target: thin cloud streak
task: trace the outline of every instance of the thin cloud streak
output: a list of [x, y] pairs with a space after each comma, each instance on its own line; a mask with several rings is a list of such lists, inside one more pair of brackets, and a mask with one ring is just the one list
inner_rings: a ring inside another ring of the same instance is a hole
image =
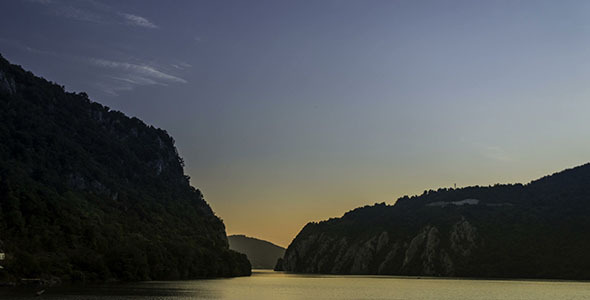
[[120, 13], [120, 15], [124, 17], [127, 21], [127, 23], [136, 26], [148, 28], [157, 28], [159, 27], [145, 18], [137, 15], [125, 13]]
[[181, 63], [172, 64], [170, 65], [174, 68], [180, 70], [184, 70], [188, 68], [191, 68], [192, 66], [191, 64], [184, 62], [179, 62]]
[[126, 71], [130, 74], [139, 77], [146, 78], [159, 79], [163, 81], [170, 82], [187, 83], [187, 81], [179, 77], [168, 74], [158, 70], [153, 67], [146, 65], [133, 64], [124, 62], [120, 62], [112, 61], [101, 59], [91, 59], [92, 63], [97, 66], [121, 70]]
[[54, 2], [51, 0], [25, 0], [28, 2], [41, 4], [46, 5], [51, 4]]
[[93, 65], [97, 67], [113, 70], [117, 73], [116, 75], [108, 76], [108, 82], [101, 82], [97, 87], [106, 93], [117, 96], [119, 91], [129, 91], [139, 86], [157, 85], [161, 85], [165, 86], [170, 83], [188, 83], [185, 79], [169, 74], [163, 72], [155, 68], [155, 67], [143, 64], [137, 64], [92, 58], [88, 61]]
[[[133, 63], [71, 55], [43, 50], [32, 47], [15, 40], [0, 38], [0, 46], [5, 46], [17, 49], [22, 52], [27, 52], [68, 62], [82, 64], [86, 64], [96, 68], [103, 69], [92, 73], [98, 76], [92, 85], [104, 92], [111, 95], [117, 96], [119, 91], [129, 91], [140, 86], [158, 85], [165, 86], [172, 83], [188, 83], [185, 79], [162, 71], [154, 66], [142, 63]], [[176, 64], [168, 64], [178, 71], [182, 71], [192, 66], [184, 61]]]
[[159, 83], [151, 79], [137, 76], [132, 76], [124, 77], [111, 76], [111, 78], [117, 80], [125, 82], [136, 85], [155, 85], [159, 84]]
[[119, 92], [124, 91], [129, 91], [133, 90], [133, 85], [128, 83], [123, 82], [119, 82], [119, 84], [109, 84], [102, 82], [98, 82], [92, 85], [94, 85], [94, 86], [106, 94], [108, 94], [112, 96], [119, 96]]
[[158, 26], [146, 18], [135, 14], [119, 12], [107, 5], [100, 2], [90, 0], [84, 1], [65, 1], [43, 0], [26, 0], [27, 2], [39, 4], [45, 6], [49, 10], [49, 14], [74, 20], [94, 23], [115, 24], [124, 24], [132, 26], [152, 29], [159, 28]]

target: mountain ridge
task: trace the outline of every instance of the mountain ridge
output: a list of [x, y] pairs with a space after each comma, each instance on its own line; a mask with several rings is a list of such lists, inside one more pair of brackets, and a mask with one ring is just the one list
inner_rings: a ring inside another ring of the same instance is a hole
[[165, 131], [146, 124], [137, 118], [131, 117], [90, 100], [87, 94], [66, 92], [63, 87], [36, 76], [9, 62], [0, 55], [0, 141], [0, 221], [0, 237], [6, 256], [0, 275], [0, 280], [13, 280], [23, 277], [60, 278], [67, 281], [80, 281], [180, 279], [227, 276], [250, 275], [250, 264], [245, 256], [229, 250], [224, 224], [213, 212], [200, 191], [189, 185], [189, 178], [184, 173], [184, 164], [177, 151], [172, 137]]
[[247, 255], [252, 265], [252, 268], [261, 269], [273, 269], [278, 259], [284, 256], [285, 248], [268, 241], [240, 234], [227, 236], [230, 248], [231, 249]]
[[394, 205], [379, 204], [353, 209], [341, 217], [319, 222], [311, 222], [305, 225], [288, 247], [281, 265], [277, 269], [293, 272], [343, 274], [370, 274], [473, 277], [573, 279], [590, 279], [590, 256], [586, 254], [590, 244], [586, 236], [590, 231], [590, 223], [586, 217], [590, 210], [590, 164], [585, 164], [533, 180], [527, 184], [501, 184], [485, 187], [476, 186], [457, 189], [442, 189], [426, 191], [420, 196], [400, 197]]

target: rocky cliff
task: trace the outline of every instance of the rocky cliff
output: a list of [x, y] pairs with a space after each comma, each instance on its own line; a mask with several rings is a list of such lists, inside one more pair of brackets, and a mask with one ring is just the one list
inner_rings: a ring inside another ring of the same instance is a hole
[[324, 233], [308, 235], [291, 245], [282, 262], [282, 269], [306, 273], [357, 274], [394, 274], [444, 276], [455, 276], [455, 265], [454, 260], [461, 260], [469, 257], [472, 250], [478, 246], [478, 240], [477, 229], [470, 224], [466, 219], [460, 219], [443, 233], [437, 226], [427, 225], [420, 229], [414, 236], [392, 239], [388, 231], [378, 232], [359, 239], [352, 239], [345, 237], [332, 237]]
[[432, 191], [426, 191], [419, 196], [400, 198], [395, 205], [378, 204], [357, 209], [347, 213], [343, 217], [306, 225], [289, 246], [278, 269], [294, 272], [340, 274], [378, 274], [434, 276], [504, 277], [590, 279], [590, 241], [587, 237], [590, 232], [590, 223], [587, 216], [590, 212], [590, 165], [584, 165], [523, 185], [501, 185]]
[[183, 163], [176, 150], [173, 139], [163, 130], [149, 126], [137, 118], [132, 118], [90, 100], [86, 94], [66, 92], [63, 87], [47, 81], [10, 63], [0, 56], [0, 238], [3, 242], [6, 259], [0, 272], [0, 280], [24, 277], [55, 277], [75, 281], [174, 279], [245, 275], [250, 274], [250, 265], [245, 255], [229, 250], [224, 225], [205, 201], [201, 192], [189, 185], [189, 180], [183, 171]]

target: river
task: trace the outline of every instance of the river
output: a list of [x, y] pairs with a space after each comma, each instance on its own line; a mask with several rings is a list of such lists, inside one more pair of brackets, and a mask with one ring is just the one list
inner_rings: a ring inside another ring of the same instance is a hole
[[163, 282], [159, 281], [124, 284], [51, 288], [39, 297], [34, 295], [34, 290], [18, 290], [4, 289], [0, 290], [0, 299], [40, 299], [93, 300], [164, 300], [197, 299], [303, 299], [307, 300], [314, 299], [435, 299], [439, 300], [454, 299], [513, 299], [521, 300], [590, 299], [590, 282], [518, 280], [481, 280], [378, 276], [354, 276], [289, 274], [267, 270], [254, 270], [252, 276], [237, 278]]

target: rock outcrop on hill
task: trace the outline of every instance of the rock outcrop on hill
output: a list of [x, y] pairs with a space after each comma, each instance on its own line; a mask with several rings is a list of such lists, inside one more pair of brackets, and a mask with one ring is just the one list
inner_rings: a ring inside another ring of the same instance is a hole
[[590, 165], [587, 164], [536, 180], [528, 184], [502, 185], [425, 191], [421, 196], [399, 198], [395, 205], [378, 204], [356, 209], [347, 213], [343, 217], [306, 225], [288, 247], [278, 269], [293, 272], [339, 274], [384, 274], [399, 275], [534, 278], [590, 279], [590, 218]]
[[183, 279], [205, 277], [250, 275], [250, 264], [245, 256], [229, 249], [224, 225], [205, 201], [201, 192], [190, 185], [172, 138], [164, 130], [158, 129], [90, 100], [86, 94], [66, 92], [63, 87], [47, 81], [10, 63], [0, 56], [0, 236], [6, 256], [0, 271], [0, 281], [18, 278], [49, 278], [60, 277], [66, 280], [102, 281], [109, 280]]

